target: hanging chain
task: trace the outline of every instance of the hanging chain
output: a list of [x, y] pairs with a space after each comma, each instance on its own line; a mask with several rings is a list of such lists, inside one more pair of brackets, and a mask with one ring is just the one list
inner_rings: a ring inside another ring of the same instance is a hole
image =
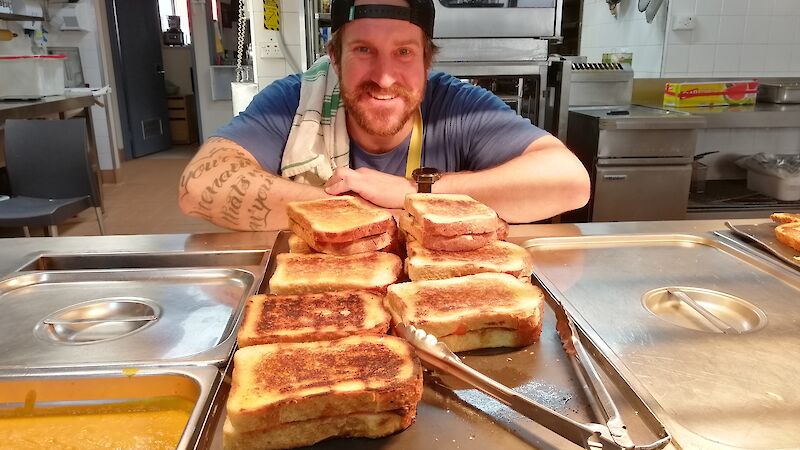
[[237, 57], [235, 78], [237, 82], [244, 82], [245, 80], [242, 64], [244, 53], [245, 32], [247, 19], [246, 14], [246, 0], [239, 0], [238, 30], [237, 45]]

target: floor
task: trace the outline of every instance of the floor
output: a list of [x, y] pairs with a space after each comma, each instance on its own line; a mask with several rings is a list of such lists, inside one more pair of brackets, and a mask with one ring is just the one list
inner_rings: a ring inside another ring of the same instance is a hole
[[[121, 181], [115, 184], [106, 184], [102, 186], [105, 205], [104, 221], [107, 235], [144, 234], [196, 233], [230, 231], [214, 225], [204, 220], [187, 216], [180, 211], [177, 204], [177, 187], [181, 173], [196, 151], [197, 146], [181, 146], [141, 158], [124, 162], [121, 167]], [[94, 211], [89, 209], [58, 227], [60, 236], [76, 236], [99, 235], [99, 228]], [[23, 236], [22, 230], [5, 229], [0, 236]], [[31, 235], [43, 235], [43, 230], [31, 229]]]

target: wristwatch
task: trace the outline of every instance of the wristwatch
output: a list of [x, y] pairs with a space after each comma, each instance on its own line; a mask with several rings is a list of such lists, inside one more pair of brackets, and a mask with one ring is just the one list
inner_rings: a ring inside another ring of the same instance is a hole
[[417, 184], [417, 193], [431, 193], [432, 185], [441, 178], [442, 174], [437, 169], [428, 167], [419, 167], [412, 172], [412, 178]]

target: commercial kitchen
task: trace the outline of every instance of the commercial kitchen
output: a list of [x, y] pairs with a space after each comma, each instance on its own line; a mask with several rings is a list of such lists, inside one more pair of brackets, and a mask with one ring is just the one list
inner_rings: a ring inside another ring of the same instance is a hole
[[[541, 339], [531, 346], [459, 353], [460, 361], [511, 390], [470, 383], [443, 369], [428, 370], [415, 424], [403, 432], [381, 439], [332, 439], [314, 448], [495, 448], [800, 449], [800, 389], [795, 380], [800, 352], [800, 252], [776, 240], [772, 212], [800, 213], [800, 2], [786, 0], [435, 0], [437, 57], [432, 67], [494, 92], [518, 114], [560, 139], [582, 161], [592, 180], [588, 205], [535, 224], [511, 224], [507, 240], [526, 248], [533, 260], [532, 282], [544, 291], [547, 302]], [[186, 414], [178, 422], [177, 448], [220, 449], [237, 335], [247, 297], [266, 292], [277, 254], [288, 252], [288, 232], [193, 232], [194, 228], [116, 233], [110, 215], [122, 206], [110, 203], [109, 188], [123, 187], [122, 167], [174, 150], [193, 150], [246, 106], [253, 94], [279, 78], [305, 70], [322, 54], [330, 34], [330, 5], [326, 0], [152, 1], [149, 6], [122, 0], [0, 1], [0, 183], [0, 449], [12, 435], [11, 420], [34, 418], [51, 407], [72, 415], [94, 408], [180, 398]], [[74, 136], [85, 177], [56, 186], [69, 193], [21, 194], [14, 189], [68, 173], [68, 156], [53, 153], [31, 160], [16, 149], [41, 145], [59, 153]], [[54, 199], [83, 196], [64, 212], [13, 223], [4, 207], [21, 195]], [[106, 447], [138, 430], [109, 430]], [[72, 235], [63, 221], [84, 222]]]

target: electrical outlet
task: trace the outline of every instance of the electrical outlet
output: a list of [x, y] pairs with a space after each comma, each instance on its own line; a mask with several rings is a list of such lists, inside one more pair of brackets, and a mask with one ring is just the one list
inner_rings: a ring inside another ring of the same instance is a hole
[[263, 59], [268, 59], [283, 58], [284, 56], [278, 43], [275, 39], [269, 38], [265, 42], [260, 43], [260, 57]]
[[678, 31], [679, 30], [693, 30], [695, 27], [696, 18], [692, 15], [674, 15], [672, 25], [672, 30]]

